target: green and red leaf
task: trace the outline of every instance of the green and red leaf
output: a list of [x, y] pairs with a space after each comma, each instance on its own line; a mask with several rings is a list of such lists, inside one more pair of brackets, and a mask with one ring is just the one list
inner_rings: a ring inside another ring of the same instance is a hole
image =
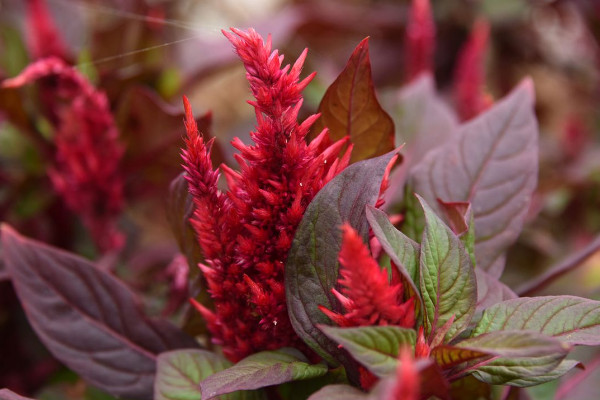
[[[461, 240], [442, 221], [422, 198], [418, 197], [425, 214], [425, 228], [421, 243], [420, 266], [420, 284], [424, 307], [424, 322], [425, 332], [431, 340], [441, 328], [448, 329], [445, 338], [444, 343], [453, 339], [467, 327], [475, 311], [477, 296], [477, 290], [475, 273], [468, 254]], [[455, 319], [450, 327], [444, 327], [451, 318]]]
[[600, 345], [600, 302], [573, 296], [542, 296], [544, 297], [518, 298], [504, 301], [488, 308], [484, 311], [482, 317], [471, 333], [471, 337], [494, 331], [507, 330], [525, 330], [538, 332], [555, 338], [565, 343], [573, 345], [584, 345], [595, 346]]
[[239, 391], [252, 390], [297, 380], [304, 380], [322, 376], [329, 372], [326, 364], [311, 364], [308, 360], [299, 350], [292, 348], [283, 348], [276, 351], [266, 351], [253, 354], [228, 368], [209, 376], [200, 383], [202, 394], [202, 399], [207, 400], [225, 394]]

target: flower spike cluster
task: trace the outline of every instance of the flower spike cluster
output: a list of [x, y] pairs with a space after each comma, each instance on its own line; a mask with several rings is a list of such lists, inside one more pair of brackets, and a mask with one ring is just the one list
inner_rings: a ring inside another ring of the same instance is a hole
[[53, 167], [48, 173], [56, 192], [63, 197], [68, 207], [80, 217], [101, 251], [107, 251], [119, 248], [123, 242], [123, 236], [116, 226], [116, 221], [123, 207], [123, 179], [119, 172], [119, 165], [123, 152], [122, 146], [119, 142], [119, 134], [112, 116], [106, 95], [95, 88], [79, 73], [72, 67], [57, 57], [48, 57], [40, 60], [30, 65], [17, 76], [2, 82], [2, 87], [20, 87], [34, 81], [43, 80], [44, 86], [51, 85], [55, 88], [45, 93], [53, 95], [49, 103], [52, 122], [55, 126], [55, 138], [56, 152]]
[[340, 153], [347, 140], [338, 141], [327, 147], [327, 131], [323, 132], [308, 145], [305, 139], [310, 127], [319, 116], [313, 115], [300, 124], [297, 120], [302, 101], [301, 93], [315, 74], [299, 81], [306, 50], [292, 66], [282, 67], [283, 56], [272, 50], [270, 37], [266, 42], [254, 30], [242, 31], [234, 29], [224, 33], [243, 62], [254, 100], [249, 103], [255, 107], [257, 127], [250, 135], [253, 145], [247, 145], [236, 138], [231, 143], [240, 152], [235, 156], [240, 168], [238, 172], [222, 164], [221, 168], [230, 189], [225, 193], [218, 190], [219, 170], [213, 168], [210, 161], [211, 142], [205, 143], [194, 121], [189, 103], [185, 98], [187, 139], [183, 157], [189, 188], [196, 207], [192, 221], [207, 264], [201, 266], [215, 305], [214, 311], [193, 302], [206, 320], [214, 342], [222, 345], [224, 354], [233, 362], [255, 352], [289, 346], [303, 349], [306, 345], [297, 337], [287, 314], [284, 286], [284, 267], [295, 231], [310, 201], [325, 184], [348, 165], [351, 147], [340, 157]]
[[51, 15], [47, 7], [45, 0], [27, 0], [27, 20], [26, 27], [28, 30], [28, 45], [31, 55], [35, 59], [39, 59], [54, 56], [63, 59], [69, 58], [69, 53], [65, 44], [60, 34], [55, 25]]
[[403, 301], [403, 283], [390, 284], [387, 271], [381, 268], [371, 256], [368, 249], [356, 231], [350, 225], [346, 224], [342, 228], [342, 245], [339, 257], [340, 266], [338, 282], [342, 287], [340, 291], [332, 288], [332, 291], [346, 312], [341, 314], [329, 310], [323, 306], [319, 307], [332, 321], [342, 327], [381, 325], [394, 325], [411, 329], [415, 323], [414, 298]]

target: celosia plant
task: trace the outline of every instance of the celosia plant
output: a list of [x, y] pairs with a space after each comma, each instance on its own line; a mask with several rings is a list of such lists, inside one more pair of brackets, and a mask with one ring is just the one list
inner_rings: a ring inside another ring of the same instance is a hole
[[[181, 251], [195, 268], [194, 254], [202, 253], [203, 262], [198, 265], [209, 295], [191, 301], [209, 328], [196, 340], [168, 321], [147, 318], [132, 292], [110, 273], [81, 258], [25, 238], [6, 225], [2, 226], [2, 272], [10, 277], [31, 324], [51, 353], [84, 379], [114, 395], [143, 400], [237, 398], [382, 399], [471, 399], [474, 393], [485, 399], [496, 399], [498, 385], [521, 388], [553, 381], [581, 364], [566, 357], [575, 345], [600, 346], [600, 302], [573, 296], [521, 297], [499, 280], [506, 264], [506, 252], [521, 232], [537, 182], [538, 131], [532, 83], [528, 79], [493, 105], [472, 108], [465, 96], [470, 122], [458, 125], [457, 118], [437, 96], [426, 66], [401, 93], [401, 105], [415, 114], [399, 116], [401, 125], [417, 131], [395, 134], [393, 121], [377, 101], [371, 74], [367, 40], [362, 41], [320, 103], [321, 116], [314, 115], [298, 123], [302, 91], [315, 75], [300, 80], [305, 51], [292, 66], [282, 66], [283, 57], [253, 30], [225, 32], [245, 66], [257, 119], [251, 145], [234, 138], [239, 169], [212, 166], [210, 155], [214, 142], [197, 129], [188, 100], [184, 98], [186, 137], [182, 152], [188, 201], [194, 211], [179, 209], [180, 227], [193, 229], [193, 241], [181, 241]], [[103, 99], [60, 60], [51, 59], [35, 64], [4, 86], [17, 86], [52, 72], [65, 81], [57, 94], [74, 93], [76, 101], [62, 112], [60, 129], [84, 142], [65, 143], [69, 168], [56, 166], [62, 177], [104, 177], [102, 167], [77, 176], [78, 167], [93, 159], [73, 156], [95, 152], [85, 140], [102, 139], [103, 161], [115, 162], [120, 154]], [[415, 0], [415, 31], [430, 32], [427, 2]], [[395, 190], [400, 218], [389, 216], [383, 209], [384, 190]], [[82, 119], [88, 122], [77, 136], [69, 127]], [[552, 276], [518, 291], [531, 294]], [[401, 153], [408, 162], [390, 173]], [[77, 195], [90, 195], [76, 179]], [[480, 85], [465, 90], [480, 97]], [[16, 394], [0, 391], [0, 395], [13, 400]], [[465, 71], [480, 68], [463, 61]], [[433, 118], [440, 129], [426, 129]]]

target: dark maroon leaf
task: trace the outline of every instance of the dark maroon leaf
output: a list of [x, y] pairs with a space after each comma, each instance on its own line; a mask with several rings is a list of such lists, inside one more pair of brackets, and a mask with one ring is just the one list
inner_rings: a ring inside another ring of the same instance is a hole
[[54, 356], [92, 384], [114, 395], [137, 399], [151, 399], [157, 357], [159, 353], [173, 349], [197, 347], [196, 342], [165, 320], [148, 319], [143, 313], [136, 297], [122, 282], [85, 259], [23, 237], [6, 225], [2, 229], [2, 244], [6, 266], [29, 321], [38, 336]]
[[19, 394], [15, 393], [8, 389], [0, 389], [0, 400], [33, 400], [33, 399], [19, 395]]
[[329, 325], [331, 321], [317, 308], [321, 305], [333, 311], [341, 311], [340, 306], [330, 290], [337, 284], [338, 266], [338, 256], [341, 246], [341, 225], [348, 221], [366, 240], [369, 228], [365, 215], [365, 206], [376, 202], [385, 170], [394, 154], [393, 152], [376, 158], [363, 161], [351, 165], [326, 185], [315, 197], [308, 207], [298, 228], [287, 260], [285, 275], [287, 305], [291, 321], [298, 335], [320, 355], [333, 365], [341, 362], [346, 366], [353, 363], [345, 351], [339, 349], [337, 344], [321, 332], [317, 324]]
[[[9, 279], [8, 273], [4, 264], [2, 249], [1, 240], [0, 242], [0, 281], [4, 280]], [[0, 239], [1, 237], [1, 230], [0, 232]]]
[[391, 118], [381, 107], [376, 97], [372, 78], [367, 37], [358, 45], [352, 54], [345, 68], [327, 90], [320, 104], [319, 109], [321, 116], [312, 129], [312, 137], [317, 136], [325, 127], [329, 128], [330, 139], [337, 140], [349, 135], [351, 141], [355, 146], [352, 153], [351, 162], [357, 161], [381, 155], [394, 149], [394, 124]]
[[438, 211], [437, 199], [449, 202], [467, 201], [472, 203], [475, 226], [475, 251], [478, 267], [482, 268], [495, 277], [499, 277], [504, 267], [503, 253], [517, 238], [521, 230], [531, 196], [536, 185], [538, 164], [537, 154], [538, 150], [537, 143], [538, 129], [533, 107], [533, 90], [531, 81], [527, 80], [488, 111], [463, 126], [456, 135], [442, 146], [428, 153], [421, 163], [414, 168], [412, 178], [415, 192], [419, 193]]

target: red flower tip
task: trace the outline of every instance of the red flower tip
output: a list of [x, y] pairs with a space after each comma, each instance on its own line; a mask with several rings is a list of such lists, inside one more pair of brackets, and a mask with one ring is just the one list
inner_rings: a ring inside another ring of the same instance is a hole
[[460, 53], [455, 71], [454, 81], [456, 102], [459, 114], [464, 121], [474, 117], [489, 107], [493, 104], [493, 100], [489, 94], [485, 92], [485, 58], [488, 46], [490, 30], [489, 23], [485, 20], [481, 19], [476, 21], [470, 36]]
[[423, 73], [433, 72], [433, 59], [435, 47], [435, 41], [436, 29], [429, 0], [413, 0], [409, 19], [406, 30], [405, 47], [406, 61], [405, 59], [406, 73], [406, 80], [411, 81], [419, 75]]
[[399, 360], [396, 375], [396, 381], [394, 389], [389, 398], [391, 400], [418, 400], [420, 397], [420, 380], [419, 373], [409, 348], [401, 348], [399, 356]]
[[414, 299], [403, 302], [403, 288], [401, 283], [393, 285], [389, 282], [387, 272], [381, 268], [371, 256], [368, 249], [356, 231], [349, 224], [343, 224], [342, 229], [342, 246], [339, 256], [340, 268], [338, 281], [342, 291], [332, 290], [345, 312], [341, 314], [319, 307], [334, 322], [341, 326], [390, 325], [395, 325], [405, 327], [413, 327], [415, 322], [414, 307]]
[[379, 381], [379, 378], [365, 368], [361, 366], [359, 366], [358, 370], [359, 374], [359, 378], [360, 384], [363, 390], [368, 391]]
[[55, 25], [44, 0], [27, 0], [27, 21], [26, 25], [28, 32], [28, 44], [31, 55], [35, 59], [39, 59], [54, 56], [64, 60], [68, 59], [68, 52], [59, 32]]
[[418, 333], [415, 349], [415, 358], [419, 359], [420, 358], [429, 358], [431, 351], [431, 349], [424, 335], [424, 328], [421, 326]]

